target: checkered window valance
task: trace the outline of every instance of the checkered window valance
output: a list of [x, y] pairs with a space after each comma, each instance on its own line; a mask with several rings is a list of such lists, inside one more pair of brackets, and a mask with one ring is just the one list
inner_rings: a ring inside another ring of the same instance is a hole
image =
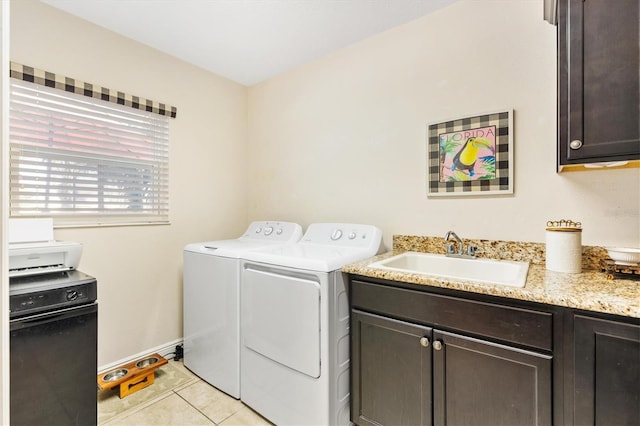
[[142, 110], [174, 118], [176, 117], [177, 111], [176, 107], [129, 94], [84, 82], [74, 79], [13, 62], [10, 62], [10, 77], [25, 81], [74, 93], [130, 107], [136, 109]]

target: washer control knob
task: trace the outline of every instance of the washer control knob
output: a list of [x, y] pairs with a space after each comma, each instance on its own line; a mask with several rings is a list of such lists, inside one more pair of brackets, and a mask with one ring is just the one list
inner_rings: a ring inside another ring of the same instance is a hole
[[335, 241], [335, 240], [339, 240], [342, 236], [343, 234], [342, 230], [339, 229], [335, 229], [332, 233], [331, 235], [331, 239]]
[[281, 235], [283, 233], [283, 229], [282, 228], [278, 228], [276, 231], [277, 236], [278, 235]]
[[273, 227], [266, 227], [264, 230], [264, 234], [268, 236], [269, 235], [271, 235], [273, 231]]
[[356, 234], [355, 232], [351, 232], [348, 236], [348, 238], [352, 240], [356, 238]]
[[255, 231], [255, 233], [260, 234], [258, 233], [262, 232], [262, 228], [261, 227], [257, 227]]

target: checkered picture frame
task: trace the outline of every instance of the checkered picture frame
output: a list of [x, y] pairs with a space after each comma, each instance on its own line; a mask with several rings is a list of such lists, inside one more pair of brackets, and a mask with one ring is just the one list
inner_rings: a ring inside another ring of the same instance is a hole
[[173, 106], [102, 87], [64, 76], [14, 62], [10, 62], [10, 77], [44, 86], [58, 89], [130, 107], [136, 109], [154, 113], [164, 116], [175, 118], [177, 114], [177, 108]]
[[[513, 194], [513, 110], [501, 110], [501, 111], [445, 121], [428, 125], [427, 134], [427, 196], [472, 196], [506, 194]], [[475, 129], [494, 125], [496, 129], [495, 166], [495, 178], [477, 180], [440, 182], [440, 155], [439, 134], [455, 132]]]

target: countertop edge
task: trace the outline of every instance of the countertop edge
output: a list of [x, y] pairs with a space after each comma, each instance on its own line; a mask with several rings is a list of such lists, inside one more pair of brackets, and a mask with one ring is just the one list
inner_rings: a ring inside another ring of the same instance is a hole
[[572, 274], [549, 271], [542, 265], [530, 262], [526, 285], [522, 288], [499, 285], [491, 285], [476, 283], [469, 281], [455, 281], [430, 277], [424, 274], [389, 271], [368, 267], [372, 263], [396, 255], [408, 250], [397, 249], [342, 267], [342, 272], [361, 276], [463, 291], [474, 293], [526, 301], [634, 318], [640, 318], [640, 281], [620, 278], [608, 279], [604, 273], [597, 270], [590, 269], [578, 274]]

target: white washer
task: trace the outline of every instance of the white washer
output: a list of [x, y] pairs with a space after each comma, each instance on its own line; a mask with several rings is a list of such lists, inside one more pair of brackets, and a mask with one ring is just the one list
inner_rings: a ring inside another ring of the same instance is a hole
[[243, 255], [241, 279], [241, 370], [242, 401], [277, 425], [349, 425], [349, 313], [346, 280], [340, 268], [346, 264], [374, 256], [381, 247], [382, 235], [379, 229], [370, 225], [320, 223], [310, 225], [300, 242], [288, 246], [251, 251]]
[[240, 258], [245, 252], [259, 248], [279, 246], [296, 242], [302, 237], [302, 229], [300, 225], [288, 222], [261, 221], [251, 223], [243, 235], [235, 239], [188, 244], [183, 251], [183, 301], [184, 365], [205, 381], [236, 398], [240, 398], [240, 322], [239, 318], [240, 288]]

